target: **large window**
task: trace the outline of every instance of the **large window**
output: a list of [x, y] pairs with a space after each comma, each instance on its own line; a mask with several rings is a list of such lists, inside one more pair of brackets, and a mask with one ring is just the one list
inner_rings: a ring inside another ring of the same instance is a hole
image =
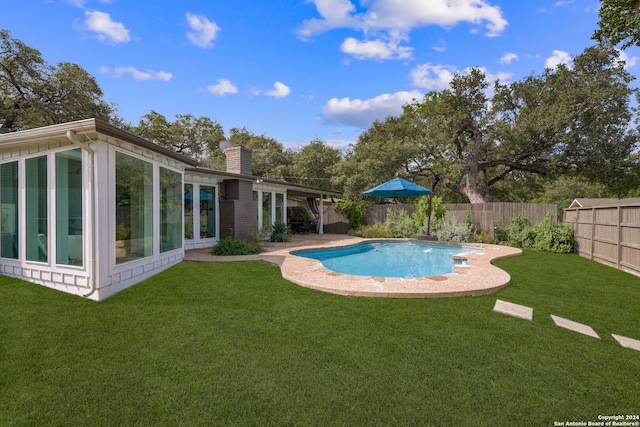
[[216, 231], [215, 192], [215, 187], [209, 186], [200, 186], [200, 239], [216, 237]]
[[193, 207], [194, 199], [193, 188], [194, 188], [193, 184], [184, 184], [184, 238], [191, 241], [194, 237], [193, 230], [194, 226]]
[[25, 185], [26, 205], [25, 209], [26, 215], [26, 259], [31, 261], [48, 262], [48, 199], [47, 160], [47, 156], [42, 156], [25, 160]]
[[182, 174], [160, 167], [160, 253], [181, 248], [182, 244]]
[[0, 255], [5, 258], [18, 259], [19, 255], [18, 248], [19, 248], [18, 231], [18, 162], [5, 163], [0, 165], [0, 208], [1, 220]]
[[55, 154], [56, 206], [56, 260], [57, 264], [82, 266], [83, 262], [83, 222], [82, 159], [82, 153], [80, 148]]
[[151, 163], [121, 153], [116, 151], [115, 161], [116, 175], [116, 228], [115, 232], [116, 244], [116, 263], [121, 263], [153, 255], [153, 167]]
[[272, 192], [263, 192], [262, 195], [263, 199], [262, 200], [262, 230], [266, 231], [270, 231], [272, 228]]
[[283, 223], [285, 222], [284, 217], [285, 202], [284, 195], [283, 193], [277, 193], [275, 194], [276, 202], [276, 216], [275, 221], [278, 222]]

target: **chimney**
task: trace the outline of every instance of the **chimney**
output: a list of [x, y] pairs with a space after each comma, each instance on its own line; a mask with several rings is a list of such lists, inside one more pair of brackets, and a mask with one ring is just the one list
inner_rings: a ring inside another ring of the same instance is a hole
[[226, 159], [226, 172], [247, 175], [252, 175], [252, 152], [250, 149], [240, 146], [233, 146], [225, 149]]

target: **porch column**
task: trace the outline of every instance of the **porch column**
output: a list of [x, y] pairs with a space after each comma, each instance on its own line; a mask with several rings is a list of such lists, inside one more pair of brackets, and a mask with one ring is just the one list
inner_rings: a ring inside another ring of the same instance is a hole
[[319, 221], [320, 225], [318, 231], [319, 234], [324, 234], [324, 230], [323, 211], [323, 196], [324, 195], [320, 194], [319, 213]]

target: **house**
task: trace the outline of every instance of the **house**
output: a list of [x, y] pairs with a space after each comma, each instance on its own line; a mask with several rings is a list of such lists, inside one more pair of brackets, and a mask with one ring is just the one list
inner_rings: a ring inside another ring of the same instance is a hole
[[200, 163], [94, 118], [78, 121], [0, 135], [0, 199], [1, 221], [0, 248], [0, 274], [15, 277], [95, 300], [101, 300], [182, 261], [187, 249], [212, 247], [223, 237], [243, 238], [278, 221], [286, 222], [288, 195], [318, 200], [322, 208], [322, 198], [337, 194], [330, 191], [260, 178], [251, 174], [251, 151], [243, 147], [226, 147], [227, 170], [223, 172], [199, 167]]

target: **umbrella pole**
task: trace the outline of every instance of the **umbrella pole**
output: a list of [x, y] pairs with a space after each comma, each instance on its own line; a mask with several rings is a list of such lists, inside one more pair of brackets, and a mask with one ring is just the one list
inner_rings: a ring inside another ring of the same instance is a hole
[[432, 207], [432, 195], [429, 195], [428, 198], [428, 215], [427, 232], [428, 237], [430, 234], [431, 221]]

